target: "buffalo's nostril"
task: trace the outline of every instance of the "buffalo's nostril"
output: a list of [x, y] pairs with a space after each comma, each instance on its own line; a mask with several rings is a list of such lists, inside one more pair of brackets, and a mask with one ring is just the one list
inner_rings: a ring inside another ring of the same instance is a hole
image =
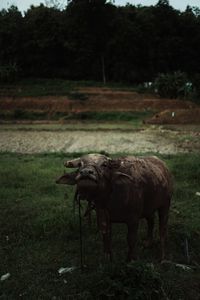
[[94, 174], [93, 170], [83, 169], [84, 170], [80, 170], [80, 175], [83, 176], [93, 175]]

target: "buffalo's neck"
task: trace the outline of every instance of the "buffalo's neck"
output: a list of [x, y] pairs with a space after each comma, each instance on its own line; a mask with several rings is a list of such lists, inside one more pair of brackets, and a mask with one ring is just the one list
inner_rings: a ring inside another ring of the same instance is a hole
[[109, 202], [110, 192], [108, 188], [103, 188], [105, 189], [101, 189], [97, 191], [93, 200], [95, 204], [95, 207], [101, 209], [107, 209], [107, 207]]

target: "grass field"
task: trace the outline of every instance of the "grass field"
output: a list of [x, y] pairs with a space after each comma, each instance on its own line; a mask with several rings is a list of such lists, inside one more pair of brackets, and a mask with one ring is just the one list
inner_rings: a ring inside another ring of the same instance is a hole
[[[11, 85], [9, 84], [0, 86], [0, 94], [2, 95], [13, 96], [37, 96], [58, 95], [69, 95], [74, 89], [75, 88], [81, 84], [77, 82], [76, 82], [59, 79], [22, 79]], [[84, 85], [86, 84], [84, 81]]]
[[[72, 209], [73, 187], [56, 186], [55, 179], [64, 172], [63, 161], [69, 157], [63, 154], [48, 154], [28, 155], [0, 153], [0, 200], [0, 209], [1, 213], [0, 224], [1, 247], [0, 252], [0, 276], [8, 272], [12, 275], [7, 280], [0, 282], [0, 299], [187, 299], [198, 300], [200, 293], [200, 222], [200, 197], [195, 194], [199, 191], [200, 165], [200, 158], [198, 154], [171, 155], [161, 156], [167, 163], [174, 176], [175, 190], [171, 210], [169, 225], [169, 234], [167, 246], [167, 259], [174, 263], [167, 263], [162, 265], [158, 263], [159, 244], [157, 232], [155, 242], [151, 249], [144, 249], [142, 243], [145, 233], [145, 226], [142, 220], [139, 237], [139, 259], [137, 263], [127, 265], [125, 261], [127, 249], [126, 240], [126, 229], [124, 225], [113, 225], [113, 243], [114, 261], [112, 265], [105, 263], [103, 255], [101, 238], [97, 230], [94, 215], [92, 229], [83, 219], [84, 261], [86, 267], [84, 271], [80, 271], [78, 211], [74, 216]], [[77, 267], [73, 272], [59, 275], [58, 270], [62, 267], [73, 267]], [[175, 263], [191, 265], [191, 269], [187, 270], [177, 267]], [[189, 258], [185, 252], [185, 244], [188, 240], [189, 250]]]
[[101, 131], [111, 130], [115, 131], [118, 130], [122, 130], [127, 132], [131, 130], [131, 131], [138, 130], [138, 127], [145, 126], [142, 124], [142, 120], [134, 120], [130, 121], [112, 121], [107, 122], [95, 121], [81, 121], [83, 122], [73, 120], [69, 121], [66, 123], [56, 123], [58, 122], [52, 123], [54, 122], [46, 123], [36, 123], [32, 124], [28, 123], [27, 124], [23, 123], [18, 123], [14, 125], [12, 124], [14, 123], [8, 124], [1, 124], [0, 129], [0, 131], [11, 131], [9, 130], [16, 131], [48, 131], [52, 132], [57, 131], [69, 131], [73, 130], [73, 131], [77, 130], [84, 131], [98, 131], [103, 130]]
[[[143, 121], [144, 120], [153, 116], [155, 112], [151, 111], [115, 112], [91, 112], [69, 113], [64, 112], [62, 113], [55, 113], [50, 119], [47, 112], [37, 112], [29, 111], [16, 110], [14, 111], [0, 112], [0, 119], [12, 121], [13, 120], [18, 121], [23, 120], [36, 121], [43, 120], [60, 121], [61, 125], [60, 127], [66, 127], [71, 125], [76, 126], [77, 122], [82, 122], [86, 124], [91, 124], [90, 128], [93, 127], [93, 123], [99, 124], [99, 126], [107, 126], [108, 122], [113, 124], [116, 128], [119, 123], [126, 123], [134, 127], [138, 127], [142, 125]], [[80, 128], [80, 123], [79, 126]]]
[[[0, 95], [13, 96], [45, 96], [52, 95], [50, 96], [57, 95], [67, 95], [73, 98], [80, 96], [75, 91], [80, 87], [105, 87], [105, 85], [101, 82], [83, 81], [70, 81], [62, 79], [34, 79], [28, 78], [30, 79], [22, 79], [12, 84], [0, 84]], [[117, 90], [117, 89], [124, 90], [138, 90], [138, 87], [129, 86], [122, 84], [109, 83], [106, 87], [108, 87]]]

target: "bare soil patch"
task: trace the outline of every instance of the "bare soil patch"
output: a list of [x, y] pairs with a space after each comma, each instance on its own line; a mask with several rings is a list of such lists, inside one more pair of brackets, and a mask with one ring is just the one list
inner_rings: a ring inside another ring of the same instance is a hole
[[156, 114], [152, 118], [145, 121], [146, 124], [200, 124], [200, 108], [194, 108], [192, 109], [178, 109], [172, 110], [174, 109], [168, 109]]
[[185, 133], [181, 134], [177, 131], [165, 130], [160, 127], [149, 127], [143, 130], [137, 131], [126, 131], [128, 132], [108, 130], [107, 132], [101, 131], [85, 131], [81, 130], [59, 131], [38, 131], [34, 130], [30, 131], [17, 130], [13, 131], [10, 126], [10, 130], [1, 130], [0, 135], [0, 151], [16, 152], [21, 153], [63, 152], [65, 153], [86, 152], [94, 152], [105, 151], [109, 153], [139, 153], [150, 152], [168, 154], [172, 154], [181, 152], [200, 151], [200, 141], [199, 136], [192, 136], [191, 133]]

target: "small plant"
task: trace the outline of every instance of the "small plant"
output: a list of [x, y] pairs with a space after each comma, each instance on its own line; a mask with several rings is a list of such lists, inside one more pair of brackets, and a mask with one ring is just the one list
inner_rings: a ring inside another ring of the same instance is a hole
[[136, 89], [137, 92], [140, 93], [149, 93], [153, 94], [155, 93], [155, 89], [154, 82], [148, 81], [150, 82], [145, 82], [142, 84], [138, 85], [138, 87]]
[[156, 271], [153, 264], [147, 264], [140, 262], [135, 263], [131, 263], [127, 265], [116, 264], [112, 266], [104, 268], [101, 272], [97, 272], [97, 277], [93, 284], [89, 290], [90, 295], [90, 299], [138, 299], [136, 300], [145, 299], [165, 299], [165, 296], [163, 292], [162, 283], [160, 278], [160, 274]]
[[200, 74], [198, 73], [199, 74], [195, 74], [192, 80], [193, 88], [194, 86], [193, 93], [193, 100], [198, 103], [200, 103]]

